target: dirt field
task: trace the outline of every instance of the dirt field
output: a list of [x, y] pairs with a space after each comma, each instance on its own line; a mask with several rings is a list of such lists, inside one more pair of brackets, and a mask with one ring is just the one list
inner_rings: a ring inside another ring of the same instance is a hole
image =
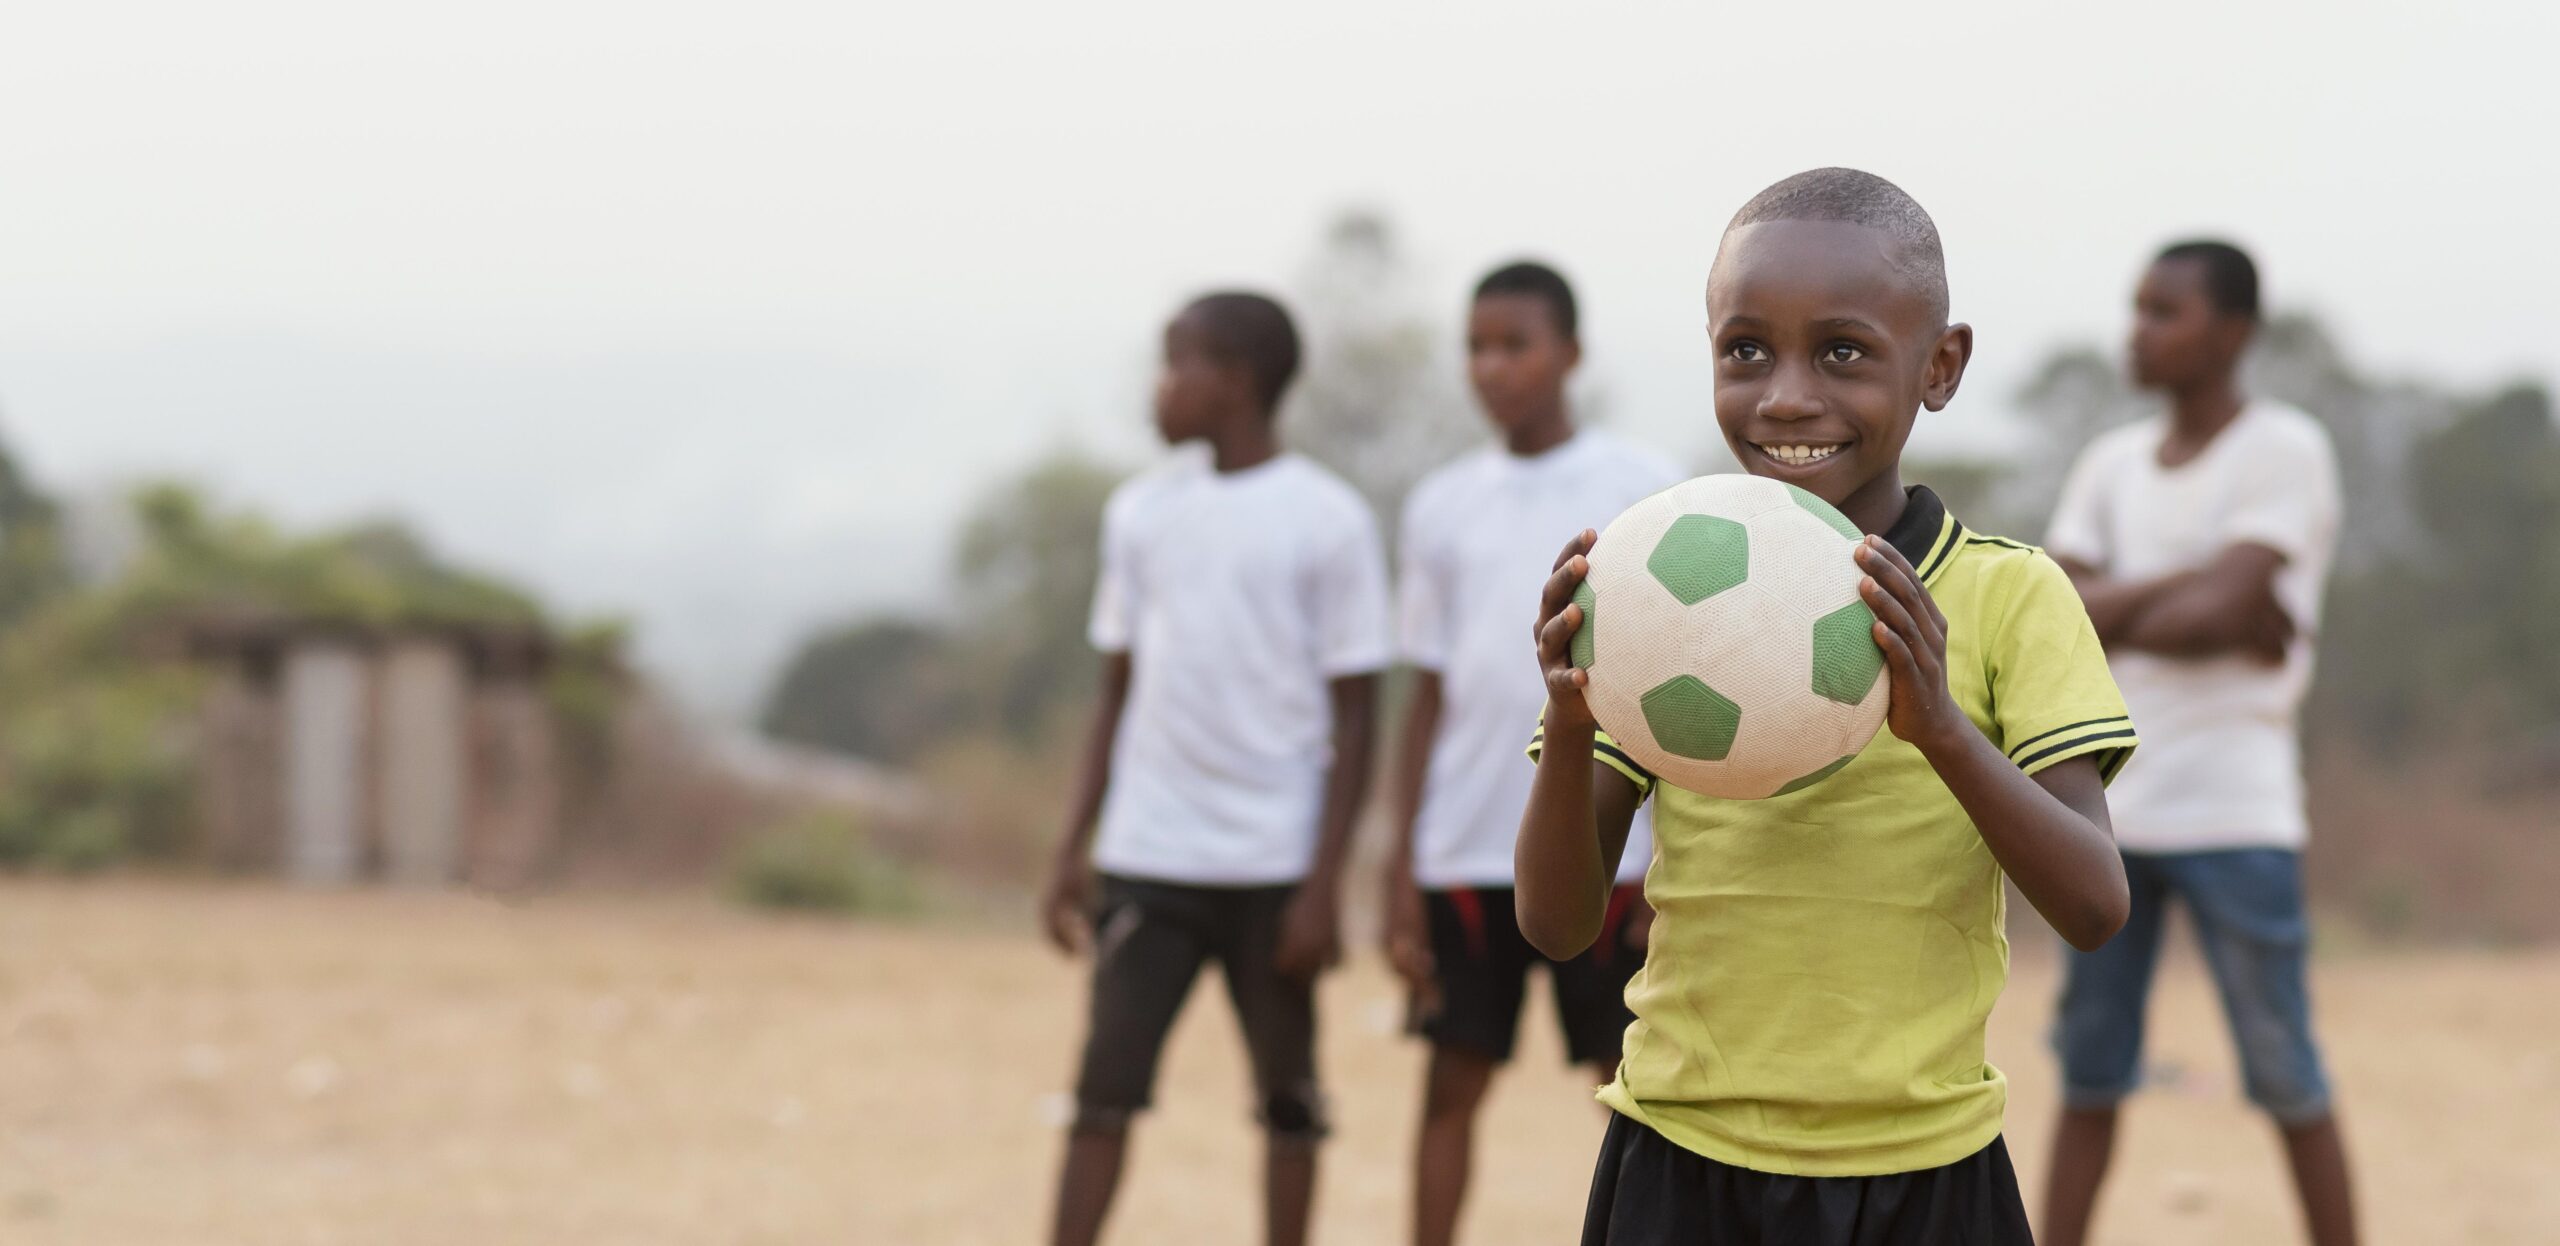
[[[1043, 1220], [1079, 997], [1077, 974], [1023, 937], [770, 919], [681, 898], [565, 899], [516, 908], [480, 898], [396, 893], [308, 894], [262, 886], [0, 883], [0, 1243], [1026, 1243]], [[2376, 1242], [2549, 1242], [2559, 1218], [2560, 954], [2358, 956], [2323, 961], [2318, 984]], [[2271, 1139], [2238, 1105], [2225, 1039], [2190, 957], [2163, 983], [2153, 1049], [2172, 1084], [2139, 1102], [2107, 1209], [2106, 1242], [2278, 1243], [2294, 1233]], [[1216, 992], [1201, 991], [1185, 1020], [1116, 1225], [1120, 1243], [1248, 1242], [1254, 1153], [1231, 1026]], [[1383, 971], [1366, 959], [1328, 984], [1326, 1057], [1340, 1117], [1322, 1195], [1323, 1241], [1390, 1244], [1403, 1221], [1402, 1157], [1414, 1108], [1419, 1053], [1389, 1033], [1396, 1009]], [[1571, 1241], [1600, 1119], [1537, 1023], [1522, 1065], [1497, 1093], [1471, 1222], [1479, 1244]], [[2024, 954], [1993, 1042], [2016, 1084], [2011, 1139], [2033, 1188], [2052, 1069], [2036, 1040], [2052, 982], [2042, 957]]]

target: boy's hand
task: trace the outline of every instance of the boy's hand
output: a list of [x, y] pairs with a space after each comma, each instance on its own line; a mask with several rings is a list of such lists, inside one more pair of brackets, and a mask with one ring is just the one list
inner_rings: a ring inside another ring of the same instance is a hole
[[1583, 692], [1589, 675], [1575, 667], [1571, 659], [1571, 641], [1584, 622], [1582, 608], [1571, 600], [1590, 569], [1586, 556], [1596, 543], [1597, 532], [1587, 529], [1570, 539], [1558, 556], [1551, 575], [1542, 592], [1538, 618], [1533, 633], [1548, 696], [1545, 724], [1551, 728], [1589, 727], [1594, 723]]
[[1884, 653], [1891, 686], [1887, 722], [1895, 736], [1926, 751], [1958, 739], [1972, 726], [1948, 692], [1945, 675], [1946, 621], [1904, 557], [1882, 538], [1870, 535], [1861, 541], [1854, 556], [1867, 575], [1859, 591], [1876, 618], [1873, 633]]
[[1078, 861], [1060, 863], [1043, 891], [1040, 906], [1044, 930], [1050, 941], [1062, 952], [1071, 956], [1081, 954], [1090, 943], [1092, 935], [1090, 916], [1094, 881], [1091, 866]]
[[1336, 964], [1340, 958], [1338, 909], [1331, 888], [1302, 882], [1284, 910], [1274, 966], [1286, 978], [1310, 980]]
[[1424, 1012], [1436, 1009], [1436, 983], [1426, 907], [1421, 891], [1410, 873], [1399, 869], [1388, 883], [1386, 927], [1383, 944], [1390, 964]]

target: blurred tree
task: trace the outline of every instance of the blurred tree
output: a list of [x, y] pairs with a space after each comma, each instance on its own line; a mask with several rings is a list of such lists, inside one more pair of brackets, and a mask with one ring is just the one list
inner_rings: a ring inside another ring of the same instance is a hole
[[2555, 426], [2550, 395], [2538, 386], [2515, 386], [2481, 400], [2459, 404], [2454, 422], [2418, 441], [2410, 458], [2406, 498], [2423, 525], [2423, 544], [2342, 579], [2333, 595], [2320, 701], [2329, 712], [2314, 717], [2350, 724], [2370, 747], [2393, 749], [2490, 737], [2549, 743], [2560, 733], [2560, 660], [2552, 657], [2550, 620], [2560, 616], [2560, 426]]
[[1123, 474], [1071, 447], [1061, 447], [985, 496], [962, 529], [954, 551], [953, 577], [979, 710], [1020, 740], [1036, 734], [1058, 707], [1081, 703], [1092, 689], [1096, 663], [1086, 640], [1086, 622], [1100, 564], [1099, 539], [1104, 506]]
[[1343, 212], [1330, 224], [1300, 281], [1296, 299], [1302, 327], [1308, 337], [1304, 367], [1282, 418], [1283, 441], [1341, 474], [1367, 498], [1390, 537], [1403, 495], [1420, 476], [1483, 438], [1461, 387], [1461, 369], [1449, 350], [1457, 336], [1423, 308], [1439, 302], [1423, 297], [1391, 223], [1380, 213], [1356, 210]]
[[883, 617], [861, 621], [814, 636], [804, 643], [786, 666], [763, 712], [761, 730], [776, 738], [889, 763], [907, 763], [955, 728], [963, 713], [949, 645], [940, 629], [916, 620]]
[[68, 584], [68, 565], [62, 553], [59, 508], [29, 480], [5, 444], [0, 444], [0, 628]]
[[1085, 640], [1087, 615], [1098, 570], [1101, 512], [1122, 474], [1072, 447], [1061, 447], [988, 492], [967, 517], [954, 547], [952, 570], [957, 622], [946, 628], [914, 620], [872, 619], [830, 630], [803, 643], [776, 684], [761, 720], [764, 731], [783, 738], [891, 762], [911, 761], [932, 745], [975, 728], [998, 730], [1017, 742], [1031, 740], [1064, 708], [1082, 704], [1090, 692], [1097, 664]]

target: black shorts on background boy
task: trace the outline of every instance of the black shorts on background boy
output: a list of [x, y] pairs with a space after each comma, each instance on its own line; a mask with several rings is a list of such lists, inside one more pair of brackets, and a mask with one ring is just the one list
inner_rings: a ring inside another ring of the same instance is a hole
[[1132, 1117], [1149, 1104], [1163, 1042], [1201, 969], [1218, 963], [1251, 1058], [1258, 1118], [1267, 1134], [1264, 1240], [1276, 1246], [1305, 1241], [1326, 1110], [1315, 1065], [1314, 979], [1337, 960], [1339, 878], [1370, 763], [1377, 672], [1389, 662], [1384, 560], [1373, 518], [1350, 486], [1278, 445], [1273, 416], [1298, 363], [1298, 338], [1284, 310], [1263, 296], [1219, 293], [1194, 301], [1168, 325], [1154, 411], [1176, 460], [1122, 485], [1107, 506], [1090, 637], [1106, 657], [1096, 718], [1042, 914], [1052, 939], [1067, 950], [1090, 948], [1094, 962], [1091, 1008], [1051, 1240], [1064, 1246], [1095, 1242], [1119, 1182]]
[[1578, 308], [1565, 278], [1543, 264], [1521, 262], [1495, 269], [1474, 291], [1467, 324], [1468, 380], [1501, 442], [1463, 456], [1419, 481], [1403, 511], [1397, 602], [1398, 651], [1415, 672], [1392, 786], [1399, 834], [1389, 860], [1387, 949], [1412, 998], [1415, 1028], [1433, 1044], [1415, 1155], [1413, 1241], [1419, 1246], [1451, 1243], [1472, 1163], [1474, 1123], [1495, 1070], [1511, 1056], [1530, 972], [1547, 970], [1569, 1060], [1607, 1081], [1629, 1020], [1623, 989], [1642, 961], [1646, 919], [1639, 884], [1649, 851], [1639, 828], [1622, 867], [1606, 933], [1580, 956], [1552, 962], [1529, 945], [1514, 919], [1512, 841], [1531, 777], [1516, 757], [1517, 732], [1545, 700], [1536, 672], [1520, 655], [1517, 612], [1548, 576], [1555, 534], [1607, 522], [1624, 508], [1682, 478], [1671, 462], [1602, 431], [1576, 429], [1565, 386], [1580, 357]]

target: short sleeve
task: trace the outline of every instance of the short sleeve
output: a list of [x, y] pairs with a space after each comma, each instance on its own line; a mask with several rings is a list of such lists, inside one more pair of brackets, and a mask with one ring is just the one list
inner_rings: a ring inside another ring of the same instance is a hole
[[2246, 455], [2237, 490], [2237, 504], [2225, 520], [2224, 537], [2227, 543], [2257, 542], [2277, 551], [2297, 566], [2326, 566], [2340, 523], [2340, 492], [2334, 454], [2326, 435], [2304, 417], [2301, 435], [2285, 437], [2281, 452]]
[[1434, 671], [1446, 667], [1450, 652], [1454, 604], [1451, 597], [1452, 573], [1444, 534], [1433, 529], [1427, 491], [1417, 490], [1406, 506], [1399, 527], [1400, 557], [1395, 589], [1396, 642], [1400, 658], [1413, 665]]
[[2111, 782], [2139, 743], [2135, 727], [2109, 670], [2105, 654], [2081, 600], [2059, 565], [2039, 551], [2026, 557], [2013, 574], [2015, 581], [1988, 647], [1987, 662], [1996, 735], [2007, 755], [2029, 775], [2074, 757], [2093, 756], [2103, 779]]
[[[1593, 756], [1595, 761], [1621, 774], [1637, 786], [1639, 803], [1653, 795], [1657, 783], [1657, 778], [1633, 759], [1606, 732], [1595, 729]], [[1533, 764], [1541, 757], [1544, 741], [1543, 713], [1525, 753]]]
[[2096, 568], [2106, 568], [2111, 560], [2104, 509], [2107, 449], [2103, 441], [2083, 449], [2066, 477], [2049, 524], [2045, 544], [2053, 555]]
[[1315, 601], [1318, 664], [1327, 679], [1376, 672], [1391, 662], [1388, 591], [1385, 561], [1378, 530], [1366, 507], [1354, 504], [1334, 527], [1334, 535], [1323, 547], [1315, 579], [1318, 588]]
[[1088, 620], [1088, 638], [1093, 647], [1104, 653], [1126, 653], [1133, 645], [1138, 596], [1134, 552], [1131, 548], [1126, 494], [1115, 494], [1105, 509], [1100, 536], [1100, 570]]

